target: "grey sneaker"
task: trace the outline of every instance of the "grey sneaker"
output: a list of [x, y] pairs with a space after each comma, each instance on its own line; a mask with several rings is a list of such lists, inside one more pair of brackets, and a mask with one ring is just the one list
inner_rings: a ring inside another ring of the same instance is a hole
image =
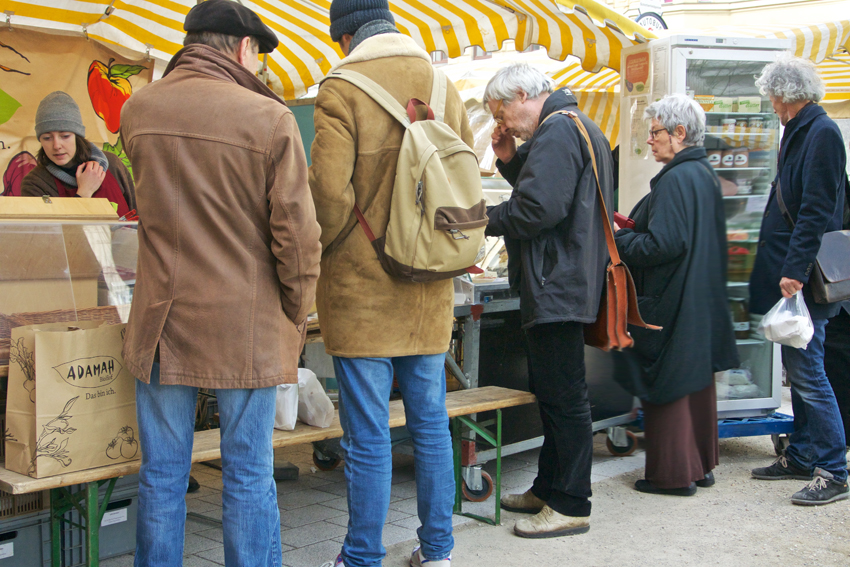
[[832, 474], [819, 468], [815, 468], [813, 480], [802, 489], [794, 494], [790, 499], [793, 504], [810, 506], [823, 505], [850, 498], [850, 488], [848, 485], [847, 480], [841, 481], [836, 480]]
[[752, 477], [757, 479], [766, 480], [782, 480], [786, 479], [807, 480], [812, 480], [812, 475], [788, 461], [784, 455], [778, 458], [771, 466], [752, 469]]

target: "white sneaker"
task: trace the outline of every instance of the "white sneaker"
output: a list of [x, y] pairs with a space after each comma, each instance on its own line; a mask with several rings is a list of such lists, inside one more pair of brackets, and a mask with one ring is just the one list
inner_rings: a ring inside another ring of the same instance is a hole
[[326, 562], [320, 567], [345, 567], [345, 565], [341, 556], [341, 554], [339, 554], [335, 560], [336, 561], [330, 562], [332, 561]]
[[409, 563], [411, 567], [422, 567], [426, 565], [429, 567], [451, 567], [451, 554], [448, 558], [440, 560], [431, 560], [427, 559], [422, 555], [421, 546], [417, 545], [414, 549]]

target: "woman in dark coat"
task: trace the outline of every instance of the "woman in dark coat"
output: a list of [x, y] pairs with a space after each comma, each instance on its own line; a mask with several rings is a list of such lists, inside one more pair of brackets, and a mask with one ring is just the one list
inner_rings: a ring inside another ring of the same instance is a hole
[[86, 139], [79, 107], [70, 95], [57, 90], [44, 98], [37, 109], [35, 126], [37, 137], [42, 147], [37, 154], [38, 165], [22, 180], [20, 196], [37, 196], [95, 198], [107, 198], [120, 217], [136, 208], [134, 185], [129, 172], [119, 157], [111, 153], [102, 151]]
[[655, 160], [666, 165], [650, 182], [651, 192], [638, 203], [630, 215], [635, 222], [634, 229], [617, 229], [615, 237], [620, 256], [632, 271], [644, 320], [663, 327], [661, 331], [630, 328], [636, 342], [631, 356], [636, 357], [643, 373], [637, 393], [643, 403], [646, 439], [646, 478], [636, 482], [636, 488], [643, 492], [688, 496], [696, 493], [696, 486], [711, 486], [714, 482], [712, 471], [719, 459], [714, 373], [739, 365], [726, 289], [727, 253], [725, 218], [719, 181], [707, 160], [704, 148], [705, 113], [693, 100], [681, 95], [671, 95], [649, 106], [646, 113], [651, 120], [649, 143]]

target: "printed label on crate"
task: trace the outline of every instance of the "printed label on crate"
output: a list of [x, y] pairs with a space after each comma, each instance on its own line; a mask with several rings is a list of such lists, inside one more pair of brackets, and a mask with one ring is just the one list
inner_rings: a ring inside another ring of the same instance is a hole
[[767, 205], [768, 199], [768, 195], [760, 195], [755, 197], [749, 198], [747, 204], [745, 208], [745, 212], [763, 212]]
[[748, 322], [733, 322], [733, 330], [736, 331], [749, 331], [750, 327], [750, 323]]
[[10, 542], [0, 545], [0, 559], [10, 558], [14, 556], [14, 542]]
[[116, 510], [108, 511], [104, 513], [100, 526], [103, 527], [124, 522], [128, 520], [127, 512], [127, 508], [123, 508]]

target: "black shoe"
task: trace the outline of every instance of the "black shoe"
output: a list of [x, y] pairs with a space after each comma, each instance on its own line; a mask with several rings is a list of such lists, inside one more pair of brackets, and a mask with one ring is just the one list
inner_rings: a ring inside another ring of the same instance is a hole
[[702, 488], [712, 487], [715, 483], [715, 479], [712, 471], [709, 471], [704, 478], [695, 482], [696, 486]]
[[752, 477], [757, 479], [766, 480], [782, 480], [786, 479], [807, 480], [812, 480], [812, 475], [806, 471], [796, 466], [792, 463], [783, 455], [778, 458], [771, 466], [752, 469]]
[[672, 488], [668, 489], [655, 487], [651, 482], [644, 479], [640, 479], [635, 482], [635, 488], [639, 491], [652, 494], [680, 496], [693, 496], [696, 492], [696, 484], [692, 481], [689, 486], [681, 488]]
[[188, 484], [187, 493], [193, 493], [199, 490], [200, 486], [198, 482], [194, 477], [190, 476], [189, 479]]
[[814, 474], [813, 480], [802, 489], [794, 494], [791, 498], [792, 504], [811, 506], [827, 504], [841, 500], [847, 499], [850, 495], [850, 488], [848, 485], [847, 480], [841, 481], [836, 480], [832, 474], [817, 467]]

